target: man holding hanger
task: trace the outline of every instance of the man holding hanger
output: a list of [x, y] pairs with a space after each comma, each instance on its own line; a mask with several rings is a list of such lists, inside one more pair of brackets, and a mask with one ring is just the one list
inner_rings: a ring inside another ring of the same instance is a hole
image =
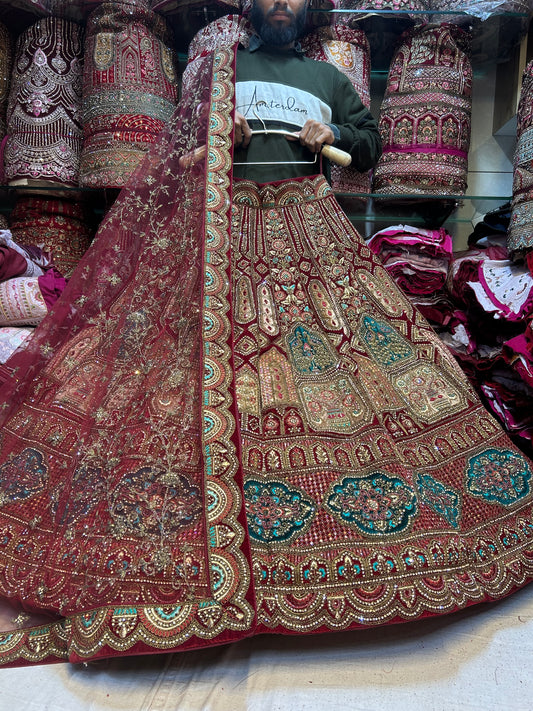
[[[308, 0], [254, 0], [250, 20], [257, 34], [252, 37], [248, 48], [240, 48], [237, 55], [234, 177], [251, 179], [261, 183], [320, 173], [320, 164], [316, 159], [324, 144], [336, 147], [350, 154], [353, 166], [362, 173], [374, 167], [381, 153], [381, 141], [376, 121], [365, 107], [347, 77], [331, 65], [306, 58], [297, 42], [305, 27]], [[287, 130], [287, 136], [264, 134], [265, 129], [278, 131]], [[252, 140], [252, 131], [263, 131]], [[324, 172], [328, 175], [328, 166], [325, 160]]]

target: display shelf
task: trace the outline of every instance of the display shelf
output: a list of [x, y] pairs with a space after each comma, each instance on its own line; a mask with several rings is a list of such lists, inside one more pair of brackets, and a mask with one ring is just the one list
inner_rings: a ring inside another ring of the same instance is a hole
[[[468, 185], [473, 192], [490, 190], [480, 178], [479, 156], [486, 153], [494, 164], [497, 157], [507, 171], [493, 181], [495, 196], [480, 193], [465, 196], [443, 195], [436, 198], [414, 194], [395, 196], [338, 193], [338, 198], [353, 223], [367, 235], [370, 229], [376, 231], [389, 224], [408, 223], [428, 228], [446, 227], [450, 232], [465, 235], [478, 216], [508, 201], [507, 191], [511, 188], [510, 149], [508, 145], [501, 146], [502, 139], [494, 140], [492, 124], [487, 130], [484, 115], [479, 118], [491, 101], [496, 105], [501, 89], [497, 86], [490, 97], [486, 95], [497, 68], [504, 70], [526, 34], [530, 16], [525, 12], [501, 12], [482, 19], [460, 9], [438, 11], [438, 15], [422, 11], [372, 10], [353, 10], [341, 9], [325, 11], [311, 8], [316, 25], [335, 19], [348, 22], [364, 31], [369, 40], [371, 51], [371, 112], [377, 117], [384, 94], [390, 62], [403, 31], [415, 25], [451, 21], [462, 26], [471, 33], [472, 54], [471, 59], [474, 72], [473, 101], [483, 106], [476, 120], [481, 129], [473, 125], [473, 137], [476, 132], [480, 138], [472, 141]], [[181, 70], [185, 66], [188, 44], [200, 29], [218, 17], [232, 13], [231, 7], [218, 5], [213, 1], [201, 6], [182, 8], [180, 12], [165, 15], [174, 33], [174, 44]], [[101, 220], [119, 193], [118, 189], [90, 189], [46, 186], [47, 195], [82, 201], [86, 204], [95, 221]], [[10, 28], [15, 36], [44, 15], [30, 7], [23, 9], [20, 1], [0, 0], [0, 20]], [[9, 214], [21, 194], [43, 195], [43, 187], [17, 186], [0, 186], [0, 213]], [[486, 171], [488, 179], [499, 169], [490, 164]], [[69, 15], [69, 5], [65, 3], [65, 13]]]
[[[440, 228], [446, 221], [455, 222], [467, 222], [468, 218], [462, 216], [460, 209], [467, 205], [471, 205], [474, 212], [493, 209], [497, 204], [508, 202], [511, 198], [507, 196], [479, 195], [445, 195], [434, 197], [409, 193], [401, 194], [354, 193], [336, 192], [335, 196], [351, 220], [370, 219], [380, 221], [402, 220], [409, 217], [427, 225], [428, 228]], [[82, 201], [98, 216], [104, 215], [112, 205], [120, 192], [120, 188], [86, 188], [51, 185], [47, 186], [41, 185], [37, 186], [27, 185], [21, 186], [5, 185], [0, 187], [0, 212], [7, 214], [13, 209], [19, 197], [24, 196], [59, 198]]]
[[478, 68], [488, 64], [504, 62], [511, 56], [514, 47], [527, 32], [529, 17], [527, 13], [503, 13], [489, 17], [484, 20], [473, 16], [465, 11], [456, 10], [439, 12], [438, 17], [425, 11], [415, 11], [403, 13], [395, 11], [370, 11], [366, 14], [359, 10], [331, 10], [332, 15], [362, 29], [367, 37], [371, 48], [372, 72], [387, 72], [397, 45], [403, 32], [418, 24], [430, 25], [450, 22], [461, 27], [471, 34], [471, 61], [474, 68]]
[[[416, 24], [434, 24], [453, 22], [471, 30], [472, 35], [472, 60], [474, 64], [498, 62], [507, 60], [513, 48], [526, 32], [530, 15], [526, 12], [497, 12], [484, 19], [475, 16], [466, 9], [440, 10], [436, 13], [425, 10], [332, 9], [328, 10], [311, 7], [308, 12], [313, 16], [312, 26], [327, 24], [333, 19], [354, 24], [365, 32], [371, 45], [373, 70], [383, 71], [387, 69], [397, 42], [404, 31]], [[225, 15], [233, 14], [230, 7], [221, 5], [213, 0], [200, 5], [184, 5], [173, 12], [163, 14], [173, 29], [175, 49], [179, 52], [186, 52], [186, 48], [197, 32], [209, 23]], [[0, 0], [0, 18], [16, 35], [47, 13], [30, 4], [15, 3], [11, 0]], [[83, 9], [66, 2], [63, 9], [55, 7], [54, 14], [82, 23], [95, 6], [89, 5]]]
[[20, 197], [54, 198], [75, 201], [81, 203], [87, 208], [87, 220], [96, 227], [118, 196], [120, 189], [116, 188], [85, 188], [51, 184], [47, 185], [41, 185], [36, 186], [30, 185], [21, 185], [17, 186], [9, 185], [0, 186], [0, 214], [8, 217]]
[[398, 195], [336, 193], [336, 198], [357, 230], [366, 238], [391, 225], [406, 224], [424, 229], [438, 229], [442, 227], [454, 238], [454, 246], [458, 249], [466, 245], [467, 240], [475, 225], [485, 214], [511, 201], [510, 196], [478, 195], [445, 195], [433, 198], [427, 196], [410, 194]]

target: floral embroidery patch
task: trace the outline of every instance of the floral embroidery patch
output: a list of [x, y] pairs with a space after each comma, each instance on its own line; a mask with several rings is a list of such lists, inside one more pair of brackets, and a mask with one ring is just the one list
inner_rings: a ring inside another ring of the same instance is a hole
[[171, 537], [181, 530], [193, 524], [201, 515], [203, 502], [200, 489], [191, 483], [184, 474], [174, 473], [170, 476], [146, 466], [124, 477], [113, 493], [110, 511], [113, 519], [113, 529], [117, 534], [144, 537], [152, 535]]
[[343, 523], [356, 525], [363, 533], [373, 535], [384, 535], [396, 533], [406, 529], [417, 512], [417, 499], [414, 491], [400, 479], [380, 472], [376, 472], [359, 479], [346, 477], [332, 486], [326, 505], [337, 519]]
[[249, 533], [252, 539], [262, 544], [281, 543], [287, 543], [304, 532], [309, 527], [316, 512], [316, 504], [299, 489], [278, 481], [259, 481], [250, 479], [244, 485], [245, 502]]
[[530, 490], [531, 469], [527, 461], [521, 454], [508, 450], [491, 448], [486, 450], [470, 459], [466, 474], [468, 491], [474, 496], [482, 497], [489, 502], [495, 502], [505, 505], [511, 505], [528, 494]]
[[0, 505], [9, 503], [13, 501], [26, 499], [42, 491], [47, 480], [47, 468], [43, 461], [42, 453], [32, 448], [25, 448], [21, 453], [11, 458], [0, 467]]
[[448, 488], [441, 482], [435, 479], [430, 474], [419, 474], [416, 482], [417, 484], [420, 501], [428, 506], [439, 515], [445, 518], [450, 525], [455, 528], [459, 526], [461, 502], [460, 494], [452, 489]]
[[379, 321], [366, 314], [362, 320], [359, 332], [361, 342], [377, 363], [384, 367], [388, 367], [413, 356], [413, 348], [397, 331], [384, 321]]

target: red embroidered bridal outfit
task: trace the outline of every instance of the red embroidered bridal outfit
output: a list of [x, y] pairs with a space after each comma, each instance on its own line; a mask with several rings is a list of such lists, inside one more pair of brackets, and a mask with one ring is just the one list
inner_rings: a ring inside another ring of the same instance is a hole
[[5, 665], [170, 651], [218, 644], [260, 633], [313, 633], [419, 619], [503, 596], [529, 581], [533, 572], [531, 464], [481, 405], [459, 368], [427, 323], [399, 291], [339, 207], [322, 175], [261, 185], [231, 179], [235, 53], [224, 48], [203, 59], [177, 113], [125, 187], [55, 307], [36, 332], [27, 349], [14, 354], [3, 369], [0, 452], [0, 589], [6, 604], [0, 654]]

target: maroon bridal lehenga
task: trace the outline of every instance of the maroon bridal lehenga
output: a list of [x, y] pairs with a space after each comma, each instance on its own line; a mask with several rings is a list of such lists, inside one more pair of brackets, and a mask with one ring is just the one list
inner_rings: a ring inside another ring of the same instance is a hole
[[6, 666], [185, 650], [269, 632], [296, 634], [343, 630], [446, 614], [478, 602], [499, 599], [528, 582], [533, 574], [532, 465], [479, 402], [461, 371], [422, 317], [396, 287], [340, 209], [327, 182], [320, 176], [260, 186], [231, 178], [234, 52], [221, 50], [197, 63], [197, 82], [117, 200], [59, 300], [24, 349], [16, 352], [2, 369], [0, 451], [0, 589], [2, 597], [0, 659]]

